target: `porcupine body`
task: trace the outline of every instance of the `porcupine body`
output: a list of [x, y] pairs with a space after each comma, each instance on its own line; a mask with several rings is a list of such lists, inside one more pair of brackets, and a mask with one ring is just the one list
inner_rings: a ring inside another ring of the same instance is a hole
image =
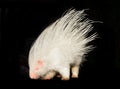
[[[88, 45], [88, 43], [95, 39], [96, 35], [96, 33], [92, 34], [93, 35], [88, 36], [88, 33], [93, 29], [92, 20], [87, 19], [84, 10], [78, 11], [74, 10], [76, 9], [71, 9], [73, 10], [70, 10], [64, 15], [49, 26], [40, 34], [34, 43], [30, 50], [29, 57], [30, 77], [35, 71], [36, 68], [36, 73], [33, 74], [36, 74], [37, 75], [36, 79], [41, 76], [43, 77], [47, 73], [51, 70], [57, 71], [58, 72], [62, 75], [68, 77], [69, 75], [70, 64], [71, 65], [75, 65], [79, 66], [85, 59], [83, 58], [85, 55], [86, 54], [93, 49], [92, 46], [93, 45]], [[38, 65], [38, 69], [36, 67], [36, 61], [37, 63], [40, 59], [42, 62], [38, 64], [42, 65], [42, 67], [39, 67]], [[65, 74], [64, 71], [67, 71]], [[34, 78], [35, 80], [35, 77], [33, 77]]]

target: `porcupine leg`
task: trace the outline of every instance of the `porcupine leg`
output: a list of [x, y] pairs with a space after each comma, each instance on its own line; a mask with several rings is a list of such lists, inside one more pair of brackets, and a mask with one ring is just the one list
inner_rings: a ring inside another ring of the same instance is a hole
[[44, 78], [43, 76], [43, 80], [49, 80], [53, 78], [56, 74], [56, 72], [55, 71], [52, 71], [48, 72], [45, 76]]
[[66, 66], [62, 67], [60, 71], [59, 71], [62, 78], [60, 79], [63, 80], [69, 80], [70, 76], [70, 66]]
[[72, 78], [78, 78], [79, 70], [79, 65], [74, 65], [72, 68]]

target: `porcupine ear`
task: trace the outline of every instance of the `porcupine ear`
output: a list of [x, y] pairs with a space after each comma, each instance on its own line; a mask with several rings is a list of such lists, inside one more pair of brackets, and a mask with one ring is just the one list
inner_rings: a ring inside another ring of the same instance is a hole
[[43, 65], [43, 61], [42, 60], [38, 60], [37, 63], [39, 65]]

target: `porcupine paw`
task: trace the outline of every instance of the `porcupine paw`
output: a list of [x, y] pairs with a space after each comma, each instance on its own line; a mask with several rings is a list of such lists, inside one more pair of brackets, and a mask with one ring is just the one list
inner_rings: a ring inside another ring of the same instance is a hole
[[44, 80], [48, 80], [52, 79], [55, 75], [56, 74], [55, 71], [50, 71], [48, 74], [47, 73], [43, 79]]
[[78, 75], [76, 74], [74, 74], [70, 77], [74, 78], [78, 78]]
[[79, 70], [79, 66], [73, 66], [72, 69], [72, 76], [70, 77], [74, 78], [78, 78]]

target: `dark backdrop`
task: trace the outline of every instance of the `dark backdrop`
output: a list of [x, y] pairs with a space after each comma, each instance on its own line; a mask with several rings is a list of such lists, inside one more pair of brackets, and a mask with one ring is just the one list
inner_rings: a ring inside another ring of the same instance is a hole
[[[114, 0], [103, 0], [105, 1], [97, 0], [96, 1], [90, 0], [54, 0], [48, 1], [50, 0], [42, 0], [21, 1], [5, 0], [0, 3], [1, 6], [4, 6], [0, 8], [0, 26], [2, 30], [0, 32], [0, 39], [2, 46], [1, 45], [2, 53], [2, 57], [0, 60], [4, 61], [0, 63], [2, 64], [1, 70], [4, 77], [5, 75], [4, 80], [9, 83], [10, 82], [15, 81], [13, 82], [19, 81], [21, 85], [21, 83], [32, 82], [31, 84], [40, 85], [40, 87], [61, 88], [77, 88], [77, 87], [82, 89], [96, 87], [94, 86], [100, 87], [105, 85], [109, 87], [114, 87], [114, 89], [117, 85], [117, 80], [119, 80], [120, 68], [119, 52], [120, 48], [120, 42], [119, 37], [120, 29], [119, 24], [120, 26], [120, 13], [119, 2], [115, 2]], [[29, 79], [28, 74], [28, 69], [27, 59], [29, 50], [32, 43], [43, 30], [46, 27], [57, 19], [62, 15], [64, 11], [68, 10], [70, 8], [76, 8], [77, 10], [88, 9], [89, 7], [89, 10], [85, 12], [87, 13], [89, 18], [93, 20], [100, 21], [104, 22], [102, 23], [98, 23], [94, 24], [94, 31], [99, 33], [99, 38], [95, 41], [93, 43], [96, 47], [97, 48], [93, 51], [86, 57], [88, 61], [84, 63], [80, 70], [79, 79], [71, 79], [70, 81], [66, 82], [60, 81], [60, 79], [56, 79], [56, 78], [50, 81], [32, 80]], [[6, 6], [5, 8], [3, 7]], [[10, 6], [9, 8], [7, 7]], [[13, 85], [14, 87], [14, 82]]]

